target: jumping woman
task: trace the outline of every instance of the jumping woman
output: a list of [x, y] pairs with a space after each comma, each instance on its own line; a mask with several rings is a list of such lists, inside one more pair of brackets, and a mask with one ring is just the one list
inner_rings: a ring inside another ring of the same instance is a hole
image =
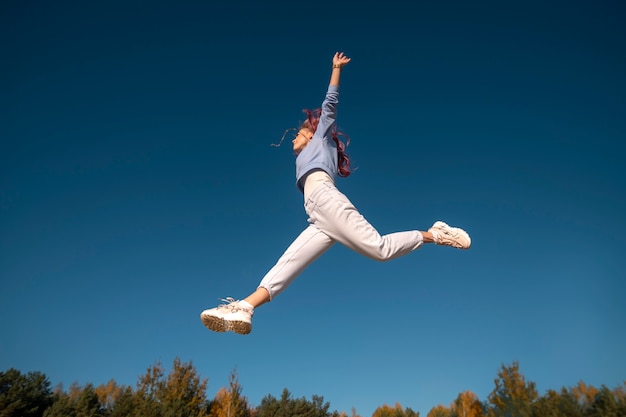
[[321, 108], [313, 111], [305, 110], [307, 118], [301, 125], [292, 143], [295, 155], [297, 187], [303, 194], [309, 225], [293, 242], [261, 281], [257, 289], [243, 300], [223, 299], [224, 304], [202, 312], [200, 317], [206, 327], [217, 332], [232, 331], [239, 334], [249, 334], [252, 329], [251, 321], [255, 308], [272, 300], [290, 285], [301, 272], [337, 242], [369, 258], [379, 261], [387, 261], [407, 254], [419, 248], [426, 242], [468, 250], [472, 241], [465, 231], [437, 220], [428, 231], [404, 231], [381, 236], [375, 228], [362, 216], [348, 198], [335, 187], [336, 175], [347, 177], [350, 173], [350, 161], [345, 151], [347, 136], [336, 129], [336, 113], [341, 72], [351, 59], [341, 53], [335, 53], [332, 62], [332, 70], [329, 86]]

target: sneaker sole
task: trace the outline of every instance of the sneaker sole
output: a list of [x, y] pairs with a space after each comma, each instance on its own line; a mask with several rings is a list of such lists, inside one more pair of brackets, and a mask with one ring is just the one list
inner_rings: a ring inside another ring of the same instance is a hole
[[229, 329], [230, 330], [238, 334], [248, 334], [252, 331], [252, 327], [251, 323], [246, 322], [242, 321], [228, 321], [228, 325]]
[[228, 324], [222, 319], [217, 317], [206, 315], [208, 316], [201, 316], [201, 319], [204, 325], [209, 329], [216, 332], [224, 332], [228, 330]]

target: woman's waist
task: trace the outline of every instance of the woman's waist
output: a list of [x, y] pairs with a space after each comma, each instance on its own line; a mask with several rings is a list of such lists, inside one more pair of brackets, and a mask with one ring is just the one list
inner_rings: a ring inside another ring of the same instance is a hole
[[304, 191], [303, 189], [305, 203], [313, 192], [316, 189], [322, 184], [328, 182], [334, 184], [332, 177], [326, 172], [320, 169], [318, 169], [306, 174], [304, 181]]

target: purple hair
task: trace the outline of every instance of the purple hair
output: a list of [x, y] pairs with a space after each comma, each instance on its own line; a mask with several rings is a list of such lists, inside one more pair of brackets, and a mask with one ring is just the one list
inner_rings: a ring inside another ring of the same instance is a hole
[[[350, 143], [350, 139], [348, 135], [338, 130], [336, 124], [333, 124], [331, 130], [332, 139], [336, 142], [338, 158], [338, 175], [342, 177], [347, 177], [351, 174], [350, 159], [345, 150]], [[317, 130], [322, 110], [319, 108], [314, 110], [304, 109], [303, 112], [307, 115], [307, 119], [302, 123], [300, 129], [305, 128], [314, 132]]]

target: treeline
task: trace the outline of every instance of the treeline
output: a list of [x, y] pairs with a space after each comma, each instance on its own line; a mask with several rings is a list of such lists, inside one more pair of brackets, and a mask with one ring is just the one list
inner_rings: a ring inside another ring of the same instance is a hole
[[[147, 369], [146, 373], [138, 378], [136, 387], [119, 385], [113, 380], [101, 386], [72, 384], [66, 391], [60, 385], [53, 389], [47, 377], [41, 372], [22, 373], [14, 368], [0, 373], [0, 417], [349, 417], [359, 417], [353, 407], [350, 414], [329, 410], [330, 404], [321, 396], [294, 398], [288, 390], [284, 389], [280, 398], [268, 395], [254, 408], [244, 396], [235, 370], [230, 374], [228, 386], [219, 390], [213, 399], [206, 398], [207, 380], [201, 378], [191, 362], [186, 363], [176, 358], [169, 373], [158, 362]], [[526, 380], [519, 370], [518, 362], [509, 365], [502, 365], [494, 382], [494, 388], [485, 401], [481, 401], [475, 394], [469, 391], [462, 392], [449, 406], [438, 405], [430, 410], [427, 417], [626, 417], [626, 382], [613, 389], [603, 386], [597, 388], [580, 382], [573, 387], [550, 390], [540, 396], [534, 383]], [[419, 413], [395, 403], [395, 406], [383, 405], [376, 409], [371, 417], [419, 417]]]

